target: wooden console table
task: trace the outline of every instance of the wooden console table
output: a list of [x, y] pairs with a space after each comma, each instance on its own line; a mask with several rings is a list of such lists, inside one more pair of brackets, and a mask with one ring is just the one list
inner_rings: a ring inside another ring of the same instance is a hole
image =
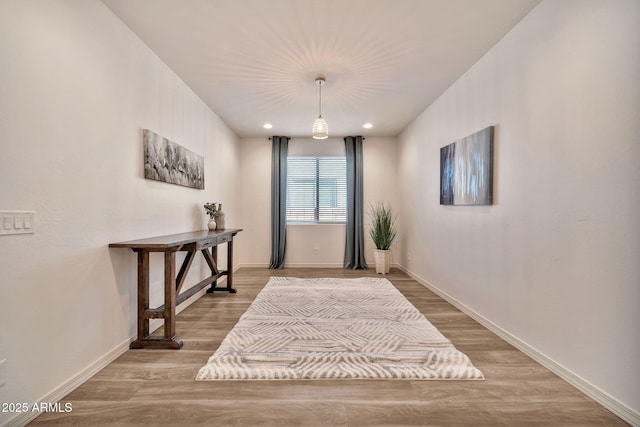
[[[175, 336], [176, 316], [176, 306], [184, 301], [206, 286], [211, 285], [207, 293], [219, 291], [236, 292], [233, 286], [233, 237], [243, 229], [228, 229], [212, 231], [205, 230], [109, 244], [113, 248], [130, 248], [138, 255], [138, 316], [137, 339], [130, 344], [131, 350], [146, 347], [180, 349], [184, 342]], [[156, 308], [149, 308], [149, 252], [164, 252], [164, 305]], [[200, 250], [211, 271], [211, 275], [180, 294], [180, 292], [195, 255]], [[217, 246], [227, 242], [227, 271], [219, 270], [217, 264]], [[149, 319], [164, 318], [164, 336], [152, 336], [149, 332]], [[176, 277], [176, 255], [177, 251], [186, 251], [187, 254]], [[217, 280], [222, 276], [227, 276], [226, 287], [216, 287]]]

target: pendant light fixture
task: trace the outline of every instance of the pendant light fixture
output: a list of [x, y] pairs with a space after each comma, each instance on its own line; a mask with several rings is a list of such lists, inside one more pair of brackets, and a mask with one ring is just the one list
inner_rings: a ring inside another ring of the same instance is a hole
[[315, 82], [319, 87], [319, 116], [315, 121], [313, 126], [312, 135], [314, 139], [324, 139], [328, 138], [328, 126], [321, 113], [321, 88], [325, 83], [325, 79], [321, 77], [317, 77]]

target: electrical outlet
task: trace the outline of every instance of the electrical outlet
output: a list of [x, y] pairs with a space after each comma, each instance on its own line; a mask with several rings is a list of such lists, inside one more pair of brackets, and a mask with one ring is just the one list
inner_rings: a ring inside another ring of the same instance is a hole
[[35, 233], [35, 212], [25, 211], [0, 211], [0, 235], [21, 234], [31, 234]]

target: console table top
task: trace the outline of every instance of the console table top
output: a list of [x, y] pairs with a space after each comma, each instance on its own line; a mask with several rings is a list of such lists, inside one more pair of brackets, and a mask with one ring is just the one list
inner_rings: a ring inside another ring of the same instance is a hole
[[223, 229], [213, 231], [203, 230], [174, 234], [121, 242], [109, 244], [109, 247], [118, 248], [153, 249], [162, 249], [180, 246], [220, 236], [229, 235], [235, 235], [243, 229]]

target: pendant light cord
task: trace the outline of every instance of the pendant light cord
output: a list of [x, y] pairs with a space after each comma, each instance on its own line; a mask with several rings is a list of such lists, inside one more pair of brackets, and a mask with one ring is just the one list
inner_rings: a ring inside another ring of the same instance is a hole
[[319, 114], [320, 118], [322, 116], [321, 111], [321, 99], [322, 87], [323, 83], [321, 81], [319, 85]]

